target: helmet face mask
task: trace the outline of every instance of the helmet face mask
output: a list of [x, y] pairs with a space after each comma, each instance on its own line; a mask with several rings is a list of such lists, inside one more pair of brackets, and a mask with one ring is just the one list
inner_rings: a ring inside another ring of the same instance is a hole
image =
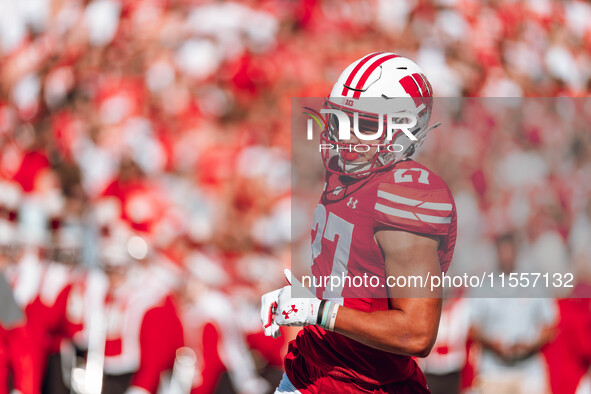
[[[381, 155], [375, 154], [368, 158], [368, 153], [375, 150], [382, 150], [387, 147], [385, 128], [383, 118], [380, 123], [378, 115], [372, 114], [355, 113], [343, 108], [338, 108], [327, 99], [323, 107], [330, 109], [338, 109], [344, 112], [348, 116], [350, 128], [349, 132], [353, 139], [341, 140], [339, 134], [339, 126], [337, 117], [331, 113], [326, 115], [326, 127], [321, 136], [321, 143], [332, 147], [322, 151], [323, 160], [328, 171], [340, 173], [339, 169], [343, 170], [347, 175], [365, 176], [383, 166], [379, 159]], [[338, 168], [328, 165], [334, 156], [338, 156]], [[364, 139], [359, 139], [358, 134], [364, 135]]]
[[[353, 177], [363, 177], [391, 166], [398, 161], [403, 160], [411, 155], [429, 130], [428, 126], [432, 107], [432, 88], [419, 67], [410, 60], [391, 53], [373, 53], [351, 64], [341, 75], [323, 105], [325, 110], [337, 110], [343, 112], [349, 119], [349, 132], [341, 136], [338, 117], [332, 113], [326, 113], [324, 130], [321, 134], [321, 144], [331, 149], [322, 149], [322, 158], [327, 171]], [[331, 164], [334, 160], [334, 156], [338, 156], [337, 165]]]

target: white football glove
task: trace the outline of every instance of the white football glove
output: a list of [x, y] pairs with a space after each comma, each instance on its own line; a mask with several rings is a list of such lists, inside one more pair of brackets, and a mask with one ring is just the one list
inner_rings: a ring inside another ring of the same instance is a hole
[[[265, 335], [275, 337], [279, 336], [279, 326], [297, 326], [318, 325], [329, 330], [334, 330], [334, 324], [339, 305], [330, 301], [317, 299], [310, 291], [307, 298], [293, 298], [291, 292], [293, 286], [289, 285], [280, 289], [266, 294], [262, 297], [261, 318], [265, 331]], [[286, 269], [284, 272], [288, 282], [292, 281], [297, 285], [302, 287], [301, 283], [292, 275], [290, 270]]]
[[276, 311], [275, 323], [281, 326], [304, 326], [317, 324], [319, 308], [322, 301], [315, 297], [309, 296], [312, 298], [292, 298], [291, 294], [292, 286], [288, 285], [281, 289], [278, 296], [278, 301]]

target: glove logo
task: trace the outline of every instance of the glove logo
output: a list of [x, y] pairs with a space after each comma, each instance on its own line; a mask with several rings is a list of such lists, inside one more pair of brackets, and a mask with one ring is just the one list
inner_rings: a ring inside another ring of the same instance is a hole
[[297, 313], [298, 311], [299, 310], [295, 308], [295, 305], [291, 305], [291, 309], [287, 311], [282, 311], [282, 315], [283, 314], [285, 319], [287, 319], [289, 318], [289, 314], [293, 312], [293, 313]]

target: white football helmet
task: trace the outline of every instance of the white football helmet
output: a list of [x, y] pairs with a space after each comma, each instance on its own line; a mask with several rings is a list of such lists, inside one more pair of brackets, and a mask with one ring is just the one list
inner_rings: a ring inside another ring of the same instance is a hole
[[[338, 118], [333, 114], [328, 114], [324, 117], [325, 127], [321, 135], [321, 142], [335, 148], [322, 150], [324, 164], [328, 171], [345, 175], [364, 176], [387, 167], [410, 156], [422, 142], [428, 131], [439, 125], [428, 127], [431, 115], [433, 94], [431, 85], [418, 65], [409, 59], [389, 52], [376, 52], [365, 56], [348, 66], [339, 77], [324, 105], [325, 109], [339, 110], [347, 114], [352, 130], [356, 116], [358, 129], [361, 133], [379, 136], [380, 143], [367, 144], [359, 142], [367, 147], [377, 147], [375, 155], [368, 161], [359, 162], [355, 154], [351, 155], [351, 143], [339, 140], [338, 129]], [[399, 123], [413, 124], [412, 118], [416, 119], [416, 125], [406, 128], [417, 140], [412, 140], [400, 129], [394, 129], [392, 125]], [[330, 165], [331, 159], [338, 155], [338, 166]], [[389, 139], [386, 132], [388, 124], [393, 130]], [[392, 115], [389, 121], [386, 114]], [[380, 129], [382, 134], [376, 134]]]

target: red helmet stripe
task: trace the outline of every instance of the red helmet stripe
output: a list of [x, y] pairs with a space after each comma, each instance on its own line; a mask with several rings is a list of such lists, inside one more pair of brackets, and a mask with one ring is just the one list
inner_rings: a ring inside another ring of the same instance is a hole
[[414, 79], [412, 75], [407, 75], [399, 81], [401, 85], [409, 96], [412, 97], [417, 107], [421, 104], [423, 95], [420, 90], [418, 82]]
[[423, 97], [422, 93], [417, 82], [413, 77], [412, 75], [408, 75], [406, 76], [400, 80], [400, 83], [406, 92], [408, 94], [412, 97], [415, 98], [419, 98]]
[[425, 81], [424, 77], [422, 74], [416, 73], [412, 75], [418, 84], [420, 88], [421, 95], [423, 98], [426, 97], [430, 97], [430, 93]]
[[343, 96], [346, 96], [348, 92], [348, 86], [351, 86], [351, 84], [356, 75], [363, 66], [366, 63], [374, 57], [384, 52], [376, 52], [368, 55], [359, 62], [354, 68], [347, 79], [344, 85], [344, 87], [342, 93]]
[[378, 67], [383, 63], [391, 59], [399, 57], [398, 55], [391, 54], [393, 55], [384, 56], [376, 61], [369, 67], [367, 69], [362, 76], [358, 82], [356, 88], [357, 89], [354, 93], [353, 98], [360, 98], [361, 91], [360, 91], [363, 87], [365, 83], [374, 70]]

